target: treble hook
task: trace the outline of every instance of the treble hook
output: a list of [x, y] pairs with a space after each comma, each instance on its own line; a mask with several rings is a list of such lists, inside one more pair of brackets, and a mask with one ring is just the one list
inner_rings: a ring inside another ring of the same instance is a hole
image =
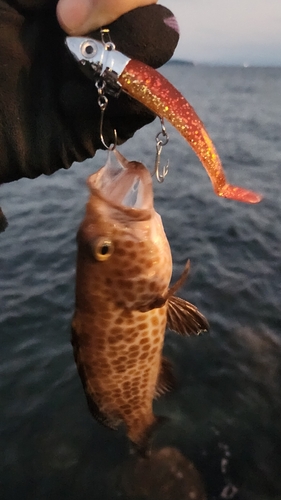
[[105, 141], [104, 138], [103, 134], [104, 114], [108, 103], [108, 99], [107, 98], [104, 94], [104, 90], [105, 84], [104, 80], [98, 80], [95, 84], [99, 94], [98, 100], [98, 104], [100, 108], [101, 112], [100, 121], [100, 139], [103, 145], [107, 150], [112, 151], [116, 148], [117, 144], [117, 133], [116, 129], [113, 130], [114, 136], [114, 142], [112, 143], [108, 146]]
[[[153, 176], [155, 174], [157, 181], [160, 183], [164, 182], [164, 180], [168, 173], [169, 169], [169, 159], [167, 163], [167, 164], [162, 167], [162, 172], [160, 172], [160, 159], [163, 146], [164, 146], [168, 143], [169, 139], [164, 123], [164, 119], [160, 116], [161, 126], [161, 131], [157, 134], [155, 138], [156, 142], [156, 151], [155, 164]], [[160, 139], [161, 134], [164, 139]]]

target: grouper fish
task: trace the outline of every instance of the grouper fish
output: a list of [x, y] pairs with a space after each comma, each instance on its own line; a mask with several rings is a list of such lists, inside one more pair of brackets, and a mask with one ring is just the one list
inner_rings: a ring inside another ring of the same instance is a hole
[[90, 193], [85, 216], [77, 235], [78, 246], [76, 284], [76, 303], [72, 326], [72, 341], [75, 358], [91, 413], [98, 421], [115, 430], [121, 423], [125, 424], [127, 435], [134, 447], [141, 452], [145, 452], [158, 419], [153, 412], [153, 399], [173, 388], [174, 379], [170, 362], [161, 355], [166, 327], [183, 335], [197, 334], [208, 329], [208, 322], [195, 306], [174, 295], [188, 274], [189, 262], [186, 266], [180, 279], [169, 289], [172, 272], [172, 260], [170, 248], [163, 227], [160, 215], [154, 210], [152, 180], [149, 170], [141, 163], [127, 160], [116, 150], [110, 152], [105, 166], [88, 178]]

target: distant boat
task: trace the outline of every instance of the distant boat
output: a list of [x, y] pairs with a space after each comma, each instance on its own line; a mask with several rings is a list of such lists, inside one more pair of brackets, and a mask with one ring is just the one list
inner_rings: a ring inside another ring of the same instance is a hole
[[249, 63], [245, 62], [244, 62], [242, 66], [244, 67], [242, 68], [248, 68], [249, 67]]

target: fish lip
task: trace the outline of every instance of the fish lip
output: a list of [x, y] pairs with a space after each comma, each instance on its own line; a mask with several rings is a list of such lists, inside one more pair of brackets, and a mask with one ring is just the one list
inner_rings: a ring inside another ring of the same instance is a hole
[[126, 207], [126, 206], [114, 203], [112, 200], [102, 195], [99, 190], [94, 188], [90, 188], [93, 195], [112, 209], [112, 216], [119, 220], [125, 219], [129, 219], [137, 221], [149, 221], [152, 216], [152, 209], [142, 209], [131, 207]]
[[105, 202], [114, 209], [135, 220], [148, 220], [151, 216], [153, 209], [153, 193], [151, 176], [149, 171], [142, 163], [134, 161], [129, 162], [116, 150], [109, 152], [108, 159], [105, 166], [89, 177], [87, 182], [91, 192], [101, 200]]

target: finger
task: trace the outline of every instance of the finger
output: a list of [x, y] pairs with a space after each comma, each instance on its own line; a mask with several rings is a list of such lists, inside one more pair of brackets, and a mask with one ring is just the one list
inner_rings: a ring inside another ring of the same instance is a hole
[[[158, 68], [168, 61], [172, 56], [179, 40], [179, 30], [177, 22], [172, 12], [165, 7], [159, 4], [153, 4], [148, 6], [137, 8], [128, 12], [120, 17], [110, 25], [110, 32], [111, 38], [116, 46], [117, 50], [129, 57], [143, 62], [154, 68]], [[100, 39], [100, 29], [89, 33], [93, 38]]]
[[100, 27], [111, 23], [125, 13], [135, 8], [156, 3], [157, 3], [157, 0], [59, 0], [57, 7], [57, 18], [62, 28], [70, 35], [83, 35]]

